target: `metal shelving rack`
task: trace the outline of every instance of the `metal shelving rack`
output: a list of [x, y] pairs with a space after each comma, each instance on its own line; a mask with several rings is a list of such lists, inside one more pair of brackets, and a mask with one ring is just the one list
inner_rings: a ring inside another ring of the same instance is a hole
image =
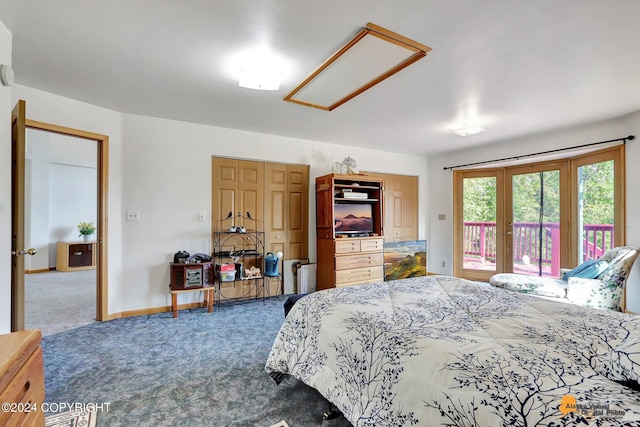
[[[216, 303], [224, 301], [233, 301], [252, 298], [253, 299], [264, 298], [264, 266], [265, 236], [262, 221], [252, 218], [248, 211], [245, 216], [239, 213], [235, 216], [230, 211], [227, 217], [216, 222], [213, 233], [213, 259], [216, 266], [215, 283]], [[221, 281], [216, 267], [231, 262], [236, 263], [236, 276], [234, 281]], [[259, 268], [260, 273], [258, 276], [246, 277], [242, 274], [252, 267]], [[238, 268], [237, 263], [242, 264], [242, 268]]]

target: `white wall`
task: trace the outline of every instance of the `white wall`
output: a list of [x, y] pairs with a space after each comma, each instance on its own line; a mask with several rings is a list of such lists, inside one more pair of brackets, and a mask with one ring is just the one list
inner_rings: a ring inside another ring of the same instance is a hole
[[[629, 143], [626, 148], [627, 222], [627, 245], [640, 246], [640, 218], [636, 213], [640, 207], [640, 201], [635, 195], [634, 189], [640, 187], [640, 172], [635, 166], [640, 160], [640, 111], [628, 116], [588, 125], [544, 134], [534, 135], [484, 146], [476, 149], [467, 149], [429, 158], [428, 190], [429, 206], [435, 207], [428, 214], [428, 263], [431, 271], [451, 275], [453, 264], [453, 173], [443, 167], [520, 155], [624, 137], [633, 134], [639, 138]], [[627, 305], [628, 309], [640, 312], [640, 261], [635, 266], [628, 282]], [[446, 221], [438, 220], [438, 214], [446, 214]], [[446, 267], [441, 267], [444, 260]]]
[[[211, 172], [211, 156], [222, 156], [310, 165], [310, 224], [315, 224], [315, 200], [313, 183], [316, 177], [330, 172], [332, 163], [343, 159], [348, 154], [356, 159], [360, 169], [419, 176], [420, 191], [425, 192], [427, 171], [426, 158], [362, 149], [356, 149], [313, 141], [302, 140], [126, 114], [116, 112], [16, 84], [12, 100], [25, 99], [27, 106], [27, 118], [110, 136], [108, 217], [109, 227], [108, 309], [111, 314], [169, 305], [168, 292], [168, 264], [176, 251], [185, 249], [191, 252], [210, 252]], [[426, 237], [426, 197], [420, 203], [420, 238]], [[141, 211], [141, 222], [124, 222], [126, 210]], [[310, 255], [315, 259], [315, 227], [310, 226]], [[207, 211], [207, 222], [198, 222], [197, 211]]]
[[[47, 240], [50, 247], [49, 266], [56, 266], [56, 246], [59, 241], [81, 241], [77, 225], [81, 222], [90, 222], [97, 225], [97, 172], [96, 168], [57, 163], [52, 163], [49, 168], [50, 188], [49, 205], [50, 209]], [[96, 240], [94, 235], [90, 240]]]
[[[0, 121], [0, 254], [9, 254], [11, 250], [11, 141], [10, 118], [12, 106], [12, 88], [0, 85], [0, 117], [4, 119]], [[11, 256], [0, 256], [0, 334], [10, 332], [11, 328]], [[0, 64], [11, 65], [11, 52], [12, 36], [2, 22], [0, 22]]]
[[[168, 263], [176, 250], [209, 251], [211, 199], [211, 156], [226, 156], [259, 160], [309, 164], [311, 179], [329, 172], [332, 162], [340, 161], [348, 154], [358, 161], [359, 169], [420, 176], [420, 237], [428, 240], [429, 270], [449, 274], [452, 266], [452, 173], [442, 170], [444, 166], [569, 146], [625, 136], [633, 132], [640, 137], [640, 113], [602, 123], [499, 143], [476, 150], [467, 150], [431, 158], [428, 162], [424, 158], [335, 145], [314, 141], [301, 140], [120, 113], [17, 85], [9, 102], [0, 88], [0, 106], [8, 117], [11, 106], [19, 99], [27, 100], [27, 118], [108, 135], [110, 139], [109, 166], [109, 314], [168, 305]], [[640, 202], [635, 200], [633, 189], [640, 186], [640, 172], [633, 169], [640, 157], [639, 141], [627, 145], [627, 244], [640, 246], [640, 218], [636, 216]], [[4, 230], [10, 230], [10, 184], [9, 169], [10, 146], [2, 145], [6, 167], [0, 169], [7, 176], [0, 183], [0, 217]], [[640, 311], [640, 274], [635, 267], [630, 282], [629, 309]], [[6, 331], [10, 321], [8, 311], [10, 266], [6, 260], [0, 267], [7, 284], [0, 289], [5, 297], [0, 300], [7, 310], [2, 318]], [[140, 210], [141, 222], [124, 222], [125, 210]], [[315, 197], [310, 189], [310, 225], [315, 223]], [[315, 259], [315, 230], [312, 225], [310, 232], [311, 257]], [[208, 213], [206, 222], [198, 222], [197, 212], [202, 210]], [[8, 139], [10, 130], [6, 126], [0, 129]], [[446, 214], [446, 220], [438, 221], [439, 213]], [[0, 238], [0, 245], [10, 246]], [[444, 260], [447, 268], [439, 267]]]
[[[428, 162], [420, 157], [333, 145], [316, 141], [308, 141], [120, 113], [17, 85], [9, 102], [0, 88], [0, 106], [8, 117], [11, 106], [19, 99], [27, 100], [27, 118], [108, 135], [110, 139], [109, 166], [109, 264], [108, 305], [110, 314], [168, 305], [168, 264], [174, 252], [184, 249], [194, 252], [210, 252], [211, 172], [211, 155], [270, 161], [309, 164], [312, 184], [316, 177], [328, 173], [333, 162], [340, 161], [348, 154], [358, 161], [359, 169], [419, 176], [420, 194], [420, 237], [428, 240], [429, 270], [450, 275], [452, 263], [452, 172], [443, 170], [444, 166], [552, 149], [619, 137], [634, 133], [640, 137], [640, 113], [601, 123], [499, 143], [474, 150], [467, 150], [431, 158]], [[640, 219], [634, 213], [638, 211], [640, 200], [635, 200], [633, 189], [640, 186], [640, 172], [633, 169], [640, 156], [639, 141], [627, 145], [627, 244], [640, 246]], [[4, 230], [10, 230], [10, 184], [9, 169], [10, 146], [2, 145], [6, 167], [1, 169], [7, 176], [0, 183], [0, 217]], [[634, 267], [628, 297], [630, 310], [640, 311], [640, 273]], [[9, 326], [8, 310], [10, 266], [6, 260], [0, 269], [7, 282], [0, 290], [5, 297], [0, 299], [8, 311], [2, 310], [5, 331]], [[141, 222], [124, 222], [125, 210], [140, 210]], [[312, 186], [310, 193], [310, 225], [315, 223], [315, 199]], [[315, 259], [315, 228], [310, 226], [310, 256]], [[208, 212], [207, 222], [198, 222], [197, 211]], [[8, 125], [0, 129], [9, 138]], [[438, 221], [439, 213], [446, 214], [446, 220]], [[0, 238], [0, 245], [10, 246]], [[444, 260], [447, 268], [439, 267]]]
[[[128, 298], [121, 300], [120, 311], [168, 305], [167, 287], [169, 282], [168, 264], [177, 250], [193, 252], [210, 252], [211, 212], [211, 157], [215, 155], [278, 162], [310, 165], [310, 259], [315, 260], [315, 177], [330, 173], [332, 163], [350, 155], [357, 161], [359, 169], [420, 176], [420, 189], [424, 195], [426, 184], [426, 158], [362, 149], [348, 148], [336, 145], [187, 123], [125, 114], [123, 118], [123, 210], [140, 211], [141, 222], [124, 222], [122, 246], [127, 255], [123, 257], [123, 275]], [[426, 196], [420, 202], [420, 222], [421, 238], [426, 237], [425, 211]], [[207, 211], [207, 222], [198, 222], [198, 211]]]

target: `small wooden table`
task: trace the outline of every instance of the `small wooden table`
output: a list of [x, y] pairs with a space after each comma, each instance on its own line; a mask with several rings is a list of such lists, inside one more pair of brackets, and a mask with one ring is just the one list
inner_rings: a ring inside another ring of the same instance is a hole
[[215, 287], [213, 286], [208, 286], [204, 287], [183, 289], [170, 289], [171, 298], [172, 304], [173, 318], [178, 318], [178, 307], [177, 298], [178, 294], [183, 293], [197, 292], [201, 291], [204, 292], [204, 306], [208, 307], [208, 312], [212, 313], [213, 311], [214, 291]]
[[57, 242], [56, 251], [56, 270], [66, 272], [94, 269], [96, 268], [96, 241], [92, 241], [82, 242], [79, 241], [75, 242]]

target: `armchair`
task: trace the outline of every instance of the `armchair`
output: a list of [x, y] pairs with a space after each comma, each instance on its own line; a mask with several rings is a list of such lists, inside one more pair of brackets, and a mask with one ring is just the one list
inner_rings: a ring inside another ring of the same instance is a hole
[[547, 297], [559, 298], [574, 304], [601, 309], [624, 311], [624, 297], [626, 281], [633, 264], [640, 253], [639, 249], [631, 247], [624, 246], [614, 248], [604, 253], [598, 260], [608, 262], [608, 267], [595, 278], [569, 277], [567, 281], [560, 279], [511, 273], [499, 273], [490, 278], [491, 285], [518, 292]]
[[599, 259], [609, 263], [609, 267], [594, 279], [581, 278], [577, 277], [570, 277], [567, 282], [567, 298], [569, 302], [579, 305], [602, 309], [608, 309], [620, 311], [624, 311], [624, 298], [626, 281], [632, 267], [640, 252], [637, 248], [629, 247], [616, 247], [604, 253]]

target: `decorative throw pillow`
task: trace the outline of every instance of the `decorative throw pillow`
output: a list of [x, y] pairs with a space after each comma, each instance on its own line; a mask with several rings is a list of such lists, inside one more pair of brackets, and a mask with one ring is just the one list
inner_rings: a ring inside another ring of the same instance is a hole
[[563, 275], [562, 279], [566, 281], [571, 277], [577, 277], [581, 278], [594, 279], [604, 272], [609, 266], [609, 262], [598, 260], [588, 260], [581, 264], [577, 267], [567, 272]]

